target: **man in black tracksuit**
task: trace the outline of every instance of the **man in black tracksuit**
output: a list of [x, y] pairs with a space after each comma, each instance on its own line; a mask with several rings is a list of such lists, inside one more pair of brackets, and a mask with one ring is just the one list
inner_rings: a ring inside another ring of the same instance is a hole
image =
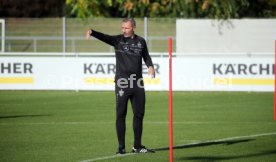
[[119, 146], [117, 154], [122, 154], [126, 153], [125, 148], [125, 138], [126, 124], [127, 104], [129, 99], [132, 105], [133, 113], [134, 147], [133, 145], [132, 151], [138, 153], [142, 153], [153, 152], [141, 144], [142, 131], [143, 125], [143, 120], [145, 109], [145, 94], [144, 85], [142, 77], [142, 59], [143, 59], [148, 68], [148, 72], [151, 77], [155, 77], [155, 72], [151, 58], [148, 52], [147, 45], [144, 39], [133, 32], [136, 26], [135, 20], [131, 18], [125, 18], [122, 22], [122, 30], [123, 34], [112, 36], [101, 33], [91, 29], [87, 31], [86, 36], [88, 38], [92, 36], [114, 47], [116, 56], [116, 69], [115, 82], [116, 104], [116, 127]]

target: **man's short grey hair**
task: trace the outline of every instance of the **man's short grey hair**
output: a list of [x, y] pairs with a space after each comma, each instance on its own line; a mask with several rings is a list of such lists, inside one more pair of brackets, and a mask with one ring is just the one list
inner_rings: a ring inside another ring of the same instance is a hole
[[121, 21], [124, 22], [129, 22], [133, 25], [131, 26], [135, 28], [136, 26], [136, 20], [135, 22], [134, 18], [125, 18]]

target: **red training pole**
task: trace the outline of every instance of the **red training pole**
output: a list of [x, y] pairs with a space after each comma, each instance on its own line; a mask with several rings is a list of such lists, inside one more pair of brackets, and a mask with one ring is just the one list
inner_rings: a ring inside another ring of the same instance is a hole
[[172, 106], [173, 108], [172, 103], [172, 38], [169, 38], [168, 41], [169, 58], [169, 146], [170, 158], [170, 162], [173, 162], [173, 113]]
[[274, 60], [275, 58], [274, 62], [275, 60], [274, 67], [274, 119], [276, 122], [276, 77], [275, 73], [276, 69], [275, 62], [276, 64], [276, 39], [275, 41], [275, 48], [274, 46], [275, 50], [275, 56]]

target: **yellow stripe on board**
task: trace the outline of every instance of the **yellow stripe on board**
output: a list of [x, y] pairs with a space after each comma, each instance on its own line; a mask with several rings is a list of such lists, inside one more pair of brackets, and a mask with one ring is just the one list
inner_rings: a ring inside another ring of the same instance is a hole
[[104, 77], [100, 78], [94, 77], [86, 77], [88, 78], [84, 78], [84, 82], [87, 84], [98, 84], [102, 85], [111, 84], [115, 84], [114, 82], [114, 78], [110, 78]]
[[[114, 82], [114, 78], [102, 77], [88, 77], [84, 78], [84, 81], [85, 83], [90, 85], [95, 84], [105, 85], [110, 84], [115, 84]], [[148, 78], [144, 78], [144, 83], [148, 85], [156, 85], [160, 84], [161, 81], [160, 78], [153, 78], [155, 79]]]
[[213, 78], [213, 84], [218, 85], [274, 85], [274, 79], [270, 79], [254, 78]]
[[0, 84], [30, 84], [34, 83], [34, 78], [32, 77], [0, 77]]

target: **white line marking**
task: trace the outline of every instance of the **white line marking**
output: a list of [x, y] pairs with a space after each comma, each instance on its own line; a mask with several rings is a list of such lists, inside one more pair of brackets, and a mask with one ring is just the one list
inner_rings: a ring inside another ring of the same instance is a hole
[[[195, 145], [207, 143], [212, 142], [219, 142], [223, 141], [236, 139], [249, 138], [256, 137], [267, 136], [276, 135], [276, 132], [270, 132], [270, 133], [254, 134], [253, 135], [241, 136], [231, 137], [225, 138], [214, 140], [210, 140], [199, 142], [196, 143], [196, 142], [183, 145], [179, 145], [182, 146]], [[100, 157], [92, 159], [82, 160], [84, 161], [78, 161], [81, 162], [90, 162], [104, 160], [116, 158], [121, 157], [133, 155], [138, 155], [135, 153], [126, 153], [128, 154], [120, 155], [116, 155]], [[178, 146], [173, 146], [176, 147]]]
[[210, 142], [219, 142], [223, 141], [236, 139], [249, 138], [255, 137], [266, 136], [276, 135], [276, 132], [269, 132], [271, 133], [266, 133], [258, 134], [243, 136], [232, 137], [219, 139], [215, 140], [211, 140], [197, 143], [190, 143], [193, 144], [198, 144]]
[[127, 153], [122, 155], [117, 155], [109, 156], [101, 157], [93, 159], [91, 159], [80, 161], [81, 162], [91, 162], [96, 161], [109, 159], [122, 157], [127, 156], [134, 155], [138, 153]]
[[0, 125], [81, 125], [98, 124], [96, 125], [101, 124], [113, 124], [116, 122], [41, 122], [33, 123], [29, 122], [31, 123], [0, 123]]
[[[115, 121], [111, 121], [113, 122], [43, 122], [31, 123], [33, 122], [27, 123], [0, 123], [0, 125], [58, 125], [62, 124], [67, 125], [79, 125], [98, 124], [96, 125], [101, 124], [115, 124]], [[211, 124], [214, 122], [199, 122], [189, 121], [185, 121], [183, 122], [174, 122], [174, 124]], [[144, 124], [168, 124], [168, 122], [156, 121], [146, 121], [148, 122], [144, 122]], [[132, 122], [128, 122], [126, 123], [130, 123]]]
[[[34, 122], [26, 123], [14, 123], [4, 122], [0, 123], [0, 127], [2, 125], [87, 125], [92, 124], [90, 125], [99, 124], [115, 124], [115, 121], [105, 122], [96, 122], [90, 121], [92, 122], [42, 122], [32, 123]], [[206, 122], [188, 121], [183, 121], [181, 122], [175, 122], [172, 124], [188, 124], [186, 125], [193, 124], [229, 124], [241, 124], [239, 123], [246, 124], [255, 124], [257, 123], [256, 122]], [[147, 121], [143, 123], [146, 124], [167, 124], [170, 122], [154, 121]], [[275, 122], [257, 122], [258, 123], [265, 124], [275, 124]], [[130, 123], [132, 122], [128, 122], [126, 123]]]

